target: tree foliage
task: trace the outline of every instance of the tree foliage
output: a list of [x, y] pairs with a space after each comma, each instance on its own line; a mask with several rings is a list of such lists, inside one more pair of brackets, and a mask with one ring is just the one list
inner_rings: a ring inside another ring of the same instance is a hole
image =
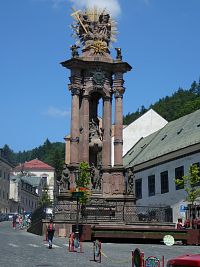
[[44, 206], [46, 207], [52, 204], [52, 203], [49, 196], [48, 191], [49, 190], [47, 185], [43, 190], [42, 195], [40, 198], [39, 202], [39, 206]]
[[175, 183], [179, 186], [182, 186], [186, 192], [187, 193], [187, 197], [186, 200], [190, 202], [193, 205], [195, 201], [199, 196], [200, 198], [200, 189], [198, 186], [200, 182], [199, 170], [199, 166], [198, 168], [197, 164], [194, 164], [190, 166], [189, 170], [189, 174], [182, 177], [182, 179], [175, 179]]
[[[82, 191], [83, 193], [83, 195], [79, 198], [81, 204], [85, 204], [87, 201], [90, 195], [90, 188], [89, 188], [91, 184], [90, 172], [89, 168], [89, 164], [86, 162], [82, 162], [79, 164], [79, 168], [78, 177], [76, 179], [76, 184], [77, 188], [82, 189]], [[87, 190], [83, 190], [84, 189], [86, 189]]]
[[127, 125], [134, 121], [141, 116], [147, 111], [152, 108], [153, 109], [160, 115], [168, 121], [171, 121], [193, 112], [199, 109], [200, 109], [200, 82], [198, 82], [194, 81], [191, 86], [188, 90], [184, 90], [183, 88], [178, 88], [178, 90], [171, 96], [167, 96], [158, 100], [157, 102], [153, 104], [148, 108], [146, 108], [143, 106], [135, 112], [131, 113], [128, 113], [123, 119], [124, 124]]
[[51, 143], [47, 138], [43, 145], [40, 146], [28, 151], [18, 152], [17, 153], [10, 149], [8, 145], [4, 145], [2, 149], [3, 154], [6, 159], [15, 166], [16, 166], [21, 163], [32, 160], [37, 158], [38, 159], [50, 165], [55, 168], [56, 179], [57, 177], [58, 181], [61, 177], [65, 156], [65, 144], [60, 142]]

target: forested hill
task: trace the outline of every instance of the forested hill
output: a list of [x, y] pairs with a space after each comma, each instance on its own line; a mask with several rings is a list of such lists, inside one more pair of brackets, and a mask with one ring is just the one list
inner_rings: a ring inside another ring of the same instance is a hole
[[135, 112], [131, 113], [128, 113], [125, 117], [124, 115], [123, 121], [124, 125], [128, 125], [129, 124], [138, 118], [151, 108], [157, 112], [157, 113], [168, 121], [171, 121], [176, 119], [200, 109], [200, 80], [198, 83], [194, 81], [189, 89], [187, 90], [180, 88], [171, 96], [167, 96], [161, 99], [154, 104], [152, 104], [148, 109], [143, 106]]
[[26, 161], [30, 161], [30, 160], [38, 158], [40, 160], [46, 163], [55, 168], [57, 178], [59, 179], [60, 177], [64, 162], [65, 156], [65, 144], [60, 142], [51, 143], [48, 139], [44, 142], [44, 144], [38, 147], [28, 151], [19, 152], [17, 153], [12, 150], [8, 145], [5, 145], [2, 149], [2, 153], [5, 158], [11, 163], [15, 166]]

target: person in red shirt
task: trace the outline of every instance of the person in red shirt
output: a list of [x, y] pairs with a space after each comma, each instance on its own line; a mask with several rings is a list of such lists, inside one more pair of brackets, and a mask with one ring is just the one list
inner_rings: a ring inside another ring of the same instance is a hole
[[50, 219], [50, 221], [47, 228], [48, 237], [49, 249], [53, 248], [52, 247], [52, 243], [54, 235], [55, 229], [55, 224], [53, 223], [53, 219]]
[[179, 218], [177, 224], [176, 228], [179, 229], [183, 229], [183, 227], [182, 218]]

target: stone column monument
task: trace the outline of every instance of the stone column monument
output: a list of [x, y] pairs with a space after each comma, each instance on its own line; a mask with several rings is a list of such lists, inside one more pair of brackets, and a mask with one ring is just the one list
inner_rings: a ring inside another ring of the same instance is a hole
[[[68, 87], [72, 97], [71, 108], [71, 132], [69, 137], [65, 139], [68, 142], [66, 152], [71, 155], [66, 157], [66, 167], [68, 170], [68, 179], [69, 187], [75, 186], [75, 176], [80, 162], [85, 161], [89, 163], [91, 171], [92, 186], [93, 195], [107, 201], [112, 201], [114, 198], [122, 201], [127, 197], [126, 193], [125, 172], [123, 165], [122, 153], [123, 149], [123, 95], [125, 91], [123, 77], [124, 73], [131, 70], [131, 66], [127, 63], [122, 61], [121, 48], [115, 48], [116, 52], [116, 58], [112, 58], [110, 52], [110, 43], [114, 40], [116, 31], [115, 23], [110, 16], [105, 10], [101, 11], [94, 8], [93, 10], [81, 11], [77, 11], [72, 14], [74, 21], [72, 25], [74, 36], [77, 40], [76, 44], [71, 47], [71, 58], [61, 63], [62, 66], [70, 70], [70, 83]], [[114, 166], [111, 166], [111, 145], [112, 135], [114, 135]], [[81, 47], [81, 53], [77, 52]], [[114, 122], [111, 121], [114, 117]]]

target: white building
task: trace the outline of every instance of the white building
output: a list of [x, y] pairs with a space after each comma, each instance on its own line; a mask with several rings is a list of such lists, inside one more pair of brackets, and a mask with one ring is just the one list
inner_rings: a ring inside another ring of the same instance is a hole
[[14, 168], [13, 173], [14, 175], [18, 175], [21, 173], [22, 173], [27, 176], [31, 177], [32, 176], [40, 177], [44, 179], [46, 179], [46, 183], [48, 187], [48, 193], [51, 200], [52, 202], [54, 199], [54, 195], [55, 179], [55, 175], [54, 168], [51, 166], [37, 159], [35, 159], [28, 162], [21, 164]]
[[124, 157], [124, 164], [126, 168], [130, 168], [134, 174], [135, 194], [137, 200], [136, 205], [155, 206], [165, 206], [170, 205], [173, 209], [173, 221], [176, 222], [178, 217], [184, 217], [184, 213], [182, 210], [182, 206], [187, 204], [185, 201], [186, 197], [186, 193], [184, 189], [180, 189], [175, 183], [175, 178], [182, 178], [183, 175], [187, 175], [191, 164], [197, 163], [199, 166], [200, 160], [200, 109], [190, 114], [168, 123], [162, 128], [148, 136], [140, 139], [126, 154]]
[[[146, 112], [146, 113], [126, 127], [124, 127], [123, 132], [123, 156], [142, 138], [143, 138], [157, 131], [165, 126], [168, 122], [157, 113], [154, 110], [150, 109], [150, 110]], [[114, 137], [112, 137], [112, 163], [112, 167], [114, 164]]]
[[10, 181], [10, 211], [13, 212], [23, 213], [24, 212], [33, 212], [37, 207], [39, 203], [39, 199], [40, 195], [38, 193], [38, 188], [42, 188], [39, 191], [41, 191], [44, 185], [43, 182], [43, 178], [39, 177], [13, 176], [11, 176]]

